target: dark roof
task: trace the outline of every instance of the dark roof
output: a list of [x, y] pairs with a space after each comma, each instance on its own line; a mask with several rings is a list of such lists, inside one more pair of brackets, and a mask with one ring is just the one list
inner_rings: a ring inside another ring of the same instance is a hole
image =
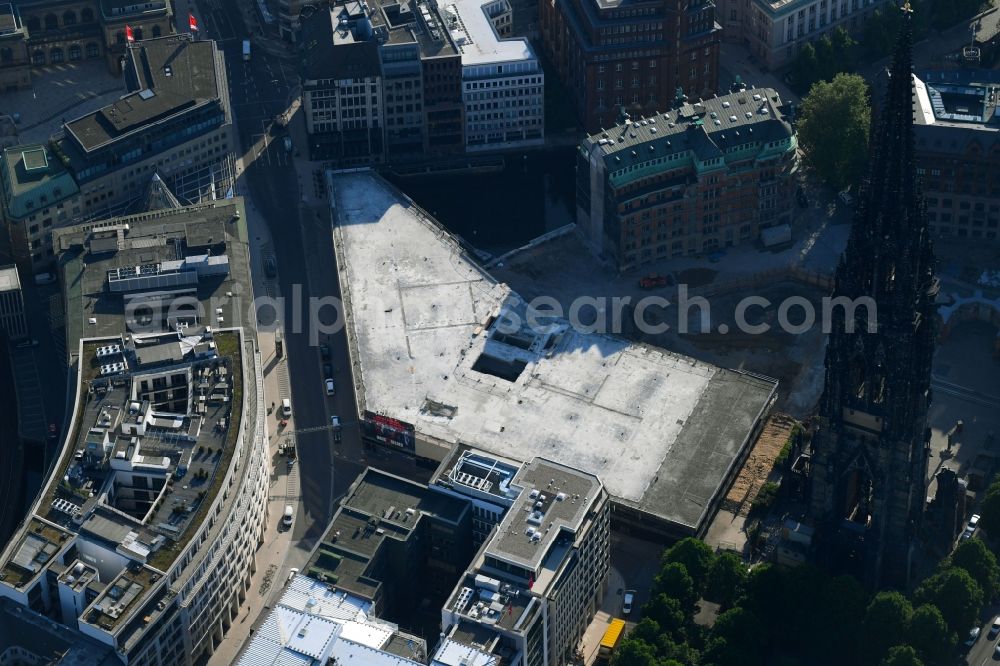
[[303, 69], [304, 79], [341, 78], [358, 78], [372, 76], [380, 76], [381, 70], [378, 44], [374, 41], [365, 41], [334, 43], [334, 22], [338, 20], [336, 15], [343, 7], [335, 7], [331, 9], [320, 9], [302, 23], [301, 46], [303, 57]]
[[103, 645], [75, 630], [63, 625], [58, 625], [47, 618], [4, 598], [0, 603], [0, 653], [16, 647], [41, 657], [43, 663], [66, 663], [81, 666], [95, 666], [120, 663], [111, 647]]
[[172, 35], [165, 37], [141, 41], [128, 49], [125, 70], [129, 93], [102, 109], [67, 123], [66, 130], [73, 135], [85, 150], [92, 150], [144, 126], [209, 101], [220, 99], [215, 66], [215, 44], [211, 41], [192, 41], [188, 35]]
[[694, 151], [701, 160], [721, 156], [725, 150], [743, 143], [765, 143], [790, 137], [794, 132], [780, 112], [781, 100], [774, 89], [761, 88], [749, 90], [683, 105], [677, 108], [645, 118], [637, 118], [590, 136], [582, 142], [587, 151], [599, 145], [606, 162], [625, 162], [634, 151], [636, 160], [645, 161], [651, 156], [662, 156], [688, 150]]
[[12, 5], [8, 3], [0, 4], [0, 34], [16, 31], [20, 27], [19, 25]]

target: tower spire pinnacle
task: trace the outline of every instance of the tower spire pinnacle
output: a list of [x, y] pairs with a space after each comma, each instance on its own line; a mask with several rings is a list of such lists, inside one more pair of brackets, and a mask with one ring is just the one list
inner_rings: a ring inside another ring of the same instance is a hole
[[[851, 304], [834, 309], [826, 358], [826, 377], [820, 408], [820, 429], [813, 441], [811, 512], [825, 538], [841, 555], [863, 564], [865, 577], [874, 585], [901, 573], [905, 581], [910, 545], [920, 522], [925, 497], [927, 460], [926, 419], [930, 398], [930, 372], [935, 336], [933, 259], [924, 200], [916, 173], [913, 132], [912, 25], [905, 19], [899, 31], [882, 109], [872, 130], [868, 173], [861, 184], [850, 239], [835, 274], [834, 300]], [[901, 9], [908, 14], [913, 11], [907, 3]]]

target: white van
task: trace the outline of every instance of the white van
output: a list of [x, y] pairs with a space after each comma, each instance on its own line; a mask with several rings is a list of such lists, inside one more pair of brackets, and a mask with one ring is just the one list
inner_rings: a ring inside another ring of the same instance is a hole
[[284, 418], [287, 418], [291, 416], [292, 412], [291, 406], [289, 398], [283, 398], [281, 406], [281, 413]]
[[284, 527], [289, 528], [292, 526], [294, 510], [292, 505], [286, 505], [283, 516], [282, 523]]

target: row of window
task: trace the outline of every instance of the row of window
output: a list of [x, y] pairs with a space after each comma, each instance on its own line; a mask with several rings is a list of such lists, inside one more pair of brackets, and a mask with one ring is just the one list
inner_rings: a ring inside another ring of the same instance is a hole
[[[60, 22], [58, 16], [54, 13], [47, 13], [42, 20], [38, 16], [32, 15], [27, 16], [25, 23], [29, 32], [40, 32], [44, 24], [45, 30], [57, 30], [60, 26]], [[78, 24], [78, 17], [75, 11], [71, 10], [63, 12], [61, 26], [72, 26]], [[90, 7], [86, 7], [81, 10], [79, 17], [79, 23], [93, 23], [95, 16], [93, 11]]]
[[[89, 59], [99, 57], [100, 49], [96, 43], [90, 42], [84, 48], [75, 43], [65, 50], [61, 47], [53, 47], [47, 53], [42, 49], [36, 49], [32, 52], [31, 61], [33, 65], [39, 66], [49, 64], [57, 64], [65, 61], [67, 57], [70, 62], [82, 60], [85, 55]], [[3, 53], [0, 53], [0, 60], [7, 62], [13, 61], [9, 49], [3, 49]]]

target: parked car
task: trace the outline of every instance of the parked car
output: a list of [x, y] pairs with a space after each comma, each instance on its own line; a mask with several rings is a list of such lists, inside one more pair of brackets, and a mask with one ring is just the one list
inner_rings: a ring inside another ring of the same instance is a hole
[[290, 401], [287, 397], [282, 400], [281, 413], [284, 418], [287, 418], [291, 416], [292, 412]]
[[666, 276], [656, 274], [655, 272], [644, 277], [640, 278], [639, 284], [640, 288], [648, 290], [660, 287], [664, 287], [668, 285], [668, 280]]
[[277, 266], [275, 258], [273, 256], [269, 256], [265, 258], [263, 263], [265, 274], [268, 278], [272, 278], [276, 277], [277, 273]]
[[968, 522], [962, 535], [962, 539], [965, 540], [971, 538], [974, 534], [977, 528], [980, 518], [980, 514], [973, 514]]
[[325, 381], [326, 396], [333, 396], [335, 393], [335, 388], [333, 379], [327, 378]]
[[626, 590], [624, 594], [622, 613], [627, 616], [631, 613], [635, 598], [635, 590]]
[[294, 510], [292, 505], [286, 505], [283, 516], [282, 521], [283, 526], [287, 528], [291, 527], [293, 522]]
[[341, 442], [342, 438], [342, 428], [339, 416], [334, 415], [330, 417], [331, 425], [333, 428], [334, 439], [335, 443]]
[[330, 356], [330, 350], [327, 344], [320, 345], [320, 350], [321, 356], [324, 361], [329, 360]]
[[972, 628], [969, 632], [967, 639], [964, 643], [966, 647], [971, 647], [975, 644], [978, 639], [982, 630], [978, 626]]
[[994, 618], [994, 619], [990, 628], [989, 635], [991, 639], [995, 638], [1000, 632], [1000, 614]]
[[328, 363], [324, 363], [322, 367], [323, 367], [323, 375], [325, 378], [329, 378], [333, 377], [333, 372], [332, 365]]

